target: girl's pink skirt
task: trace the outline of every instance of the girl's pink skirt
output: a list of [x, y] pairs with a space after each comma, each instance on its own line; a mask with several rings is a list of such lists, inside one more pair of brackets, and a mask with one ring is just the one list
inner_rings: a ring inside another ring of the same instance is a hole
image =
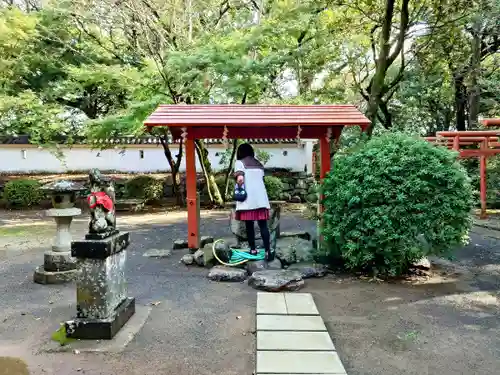
[[258, 209], [250, 210], [246, 210], [236, 211], [235, 214], [235, 219], [241, 221], [248, 221], [269, 220], [270, 215], [269, 210], [270, 209], [264, 208], [260, 208]]

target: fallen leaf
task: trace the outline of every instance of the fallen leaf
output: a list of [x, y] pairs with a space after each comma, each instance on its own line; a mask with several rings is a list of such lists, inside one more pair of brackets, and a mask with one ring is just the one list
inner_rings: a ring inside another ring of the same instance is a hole
[[161, 302], [161, 301], [155, 301], [157, 302], [152, 302], [149, 304], [153, 306], [157, 306], [162, 303]]

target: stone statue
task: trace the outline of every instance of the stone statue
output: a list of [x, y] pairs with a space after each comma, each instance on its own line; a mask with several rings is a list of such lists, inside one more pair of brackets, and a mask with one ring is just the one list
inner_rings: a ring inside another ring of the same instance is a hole
[[89, 173], [90, 193], [87, 199], [90, 211], [89, 234], [92, 235], [96, 235], [103, 238], [116, 232], [115, 199], [115, 192], [113, 184], [110, 178], [104, 177], [98, 169], [92, 169]]

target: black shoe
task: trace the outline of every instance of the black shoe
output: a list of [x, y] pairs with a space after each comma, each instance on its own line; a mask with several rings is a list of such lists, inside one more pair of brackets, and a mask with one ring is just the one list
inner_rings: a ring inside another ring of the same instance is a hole
[[275, 258], [275, 252], [273, 251], [266, 251], [266, 261], [268, 262], [272, 262]]

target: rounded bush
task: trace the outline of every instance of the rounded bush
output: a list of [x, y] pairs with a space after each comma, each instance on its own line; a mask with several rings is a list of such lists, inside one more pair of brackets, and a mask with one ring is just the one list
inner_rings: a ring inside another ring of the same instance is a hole
[[40, 190], [41, 186], [39, 181], [28, 179], [18, 179], [7, 182], [4, 187], [3, 197], [9, 206], [20, 208], [30, 207], [40, 203], [44, 196], [43, 192]]
[[268, 197], [271, 200], [278, 200], [280, 199], [284, 189], [284, 186], [282, 182], [278, 177], [270, 176], [265, 176], [264, 179], [265, 186], [267, 191]]
[[146, 201], [151, 201], [161, 199], [163, 195], [163, 181], [155, 178], [151, 176], [143, 175], [141, 176], [137, 176], [126, 182], [125, 187], [125, 196], [128, 198], [139, 199], [143, 199]]
[[351, 153], [336, 157], [332, 170], [325, 180], [323, 188], [324, 200], [323, 233], [325, 245], [320, 256], [335, 262], [341, 262], [347, 269], [394, 276], [406, 272], [411, 264], [424, 256], [444, 254], [465, 241], [471, 224], [471, 211], [473, 204], [471, 184], [466, 172], [456, 159], [456, 154], [450, 150], [432, 145], [426, 141], [398, 134], [393, 134], [372, 139]]

